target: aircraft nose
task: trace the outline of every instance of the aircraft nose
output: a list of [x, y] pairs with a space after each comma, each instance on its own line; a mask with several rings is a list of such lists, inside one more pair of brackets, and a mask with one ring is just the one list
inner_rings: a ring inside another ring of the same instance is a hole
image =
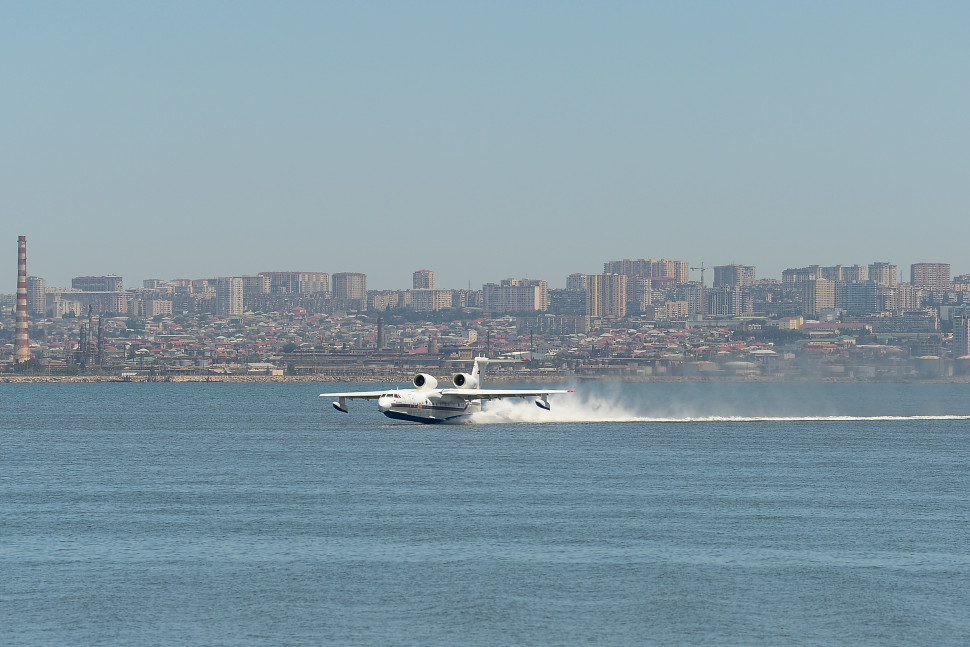
[[378, 400], [378, 409], [380, 412], [384, 412], [388, 411], [391, 407], [392, 402], [393, 398], [386, 396], [381, 396]]

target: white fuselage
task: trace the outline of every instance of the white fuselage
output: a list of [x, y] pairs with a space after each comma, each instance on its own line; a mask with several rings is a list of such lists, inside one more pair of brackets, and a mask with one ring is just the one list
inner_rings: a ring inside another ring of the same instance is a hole
[[416, 390], [389, 391], [378, 398], [378, 410], [389, 418], [427, 423], [440, 422], [457, 422], [481, 410], [481, 400], [467, 400], [462, 397], [450, 395], [442, 395], [438, 389]]

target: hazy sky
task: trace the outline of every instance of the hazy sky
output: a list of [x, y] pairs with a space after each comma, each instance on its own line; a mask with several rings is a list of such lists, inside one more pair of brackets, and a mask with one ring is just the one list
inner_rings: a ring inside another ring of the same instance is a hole
[[756, 265], [759, 277], [776, 277], [787, 267], [892, 261], [908, 281], [910, 262], [949, 261], [954, 275], [970, 271], [970, 3], [964, 2], [380, 2], [0, 2], [0, 237], [10, 274], [0, 292], [15, 292], [16, 236], [28, 235], [28, 272], [63, 286], [75, 275], [119, 273], [131, 287], [148, 278], [200, 278], [282, 270], [366, 272], [370, 289], [410, 288], [412, 270], [436, 270], [440, 287], [471, 287], [513, 276], [545, 279], [559, 288], [571, 272], [599, 273], [606, 260], [648, 257]]

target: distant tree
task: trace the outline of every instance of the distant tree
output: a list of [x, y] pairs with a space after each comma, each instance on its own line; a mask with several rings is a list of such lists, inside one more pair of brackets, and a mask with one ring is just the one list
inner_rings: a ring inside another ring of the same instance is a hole
[[41, 371], [41, 366], [39, 360], [35, 358], [32, 358], [23, 362], [15, 363], [13, 367], [14, 368], [14, 372], [23, 374], [26, 373], [33, 373]]

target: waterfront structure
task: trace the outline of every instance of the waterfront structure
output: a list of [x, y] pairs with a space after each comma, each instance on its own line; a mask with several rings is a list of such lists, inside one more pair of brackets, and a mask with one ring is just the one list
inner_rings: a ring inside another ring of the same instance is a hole
[[44, 278], [33, 276], [27, 276], [27, 283], [28, 314], [40, 316], [45, 316], [47, 311], [46, 294], [46, 282]]
[[425, 269], [421, 269], [414, 272], [412, 276], [412, 286], [414, 290], [428, 289], [432, 290], [436, 289], [436, 277], [433, 271]]
[[587, 290], [587, 315], [593, 317], [608, 317], [621, 318], [626, 316], [627, 304], [627, 275], [608, 273], [598, 275], [589, 275]]
[[362, 273], [350, 272], [339, 272], [332, 275], [333, 288], [332, 293], [335, 300], [351, 308], [362, 310], [366, 309], [367, 303], [367, 290], [366, 275]]
[[72, 288], [87, 292], [119, 292], [123, 290], [123, 281], [122, 277], [115, 275], [108, 275], [104, 276], [81, 276], [72, 278]]
[[751, 285], [756, 282], [756, 268], [751, 266], [732, 264], [733, 265], [714, 266], [714, 279], [713, 288], [725, 286], [739, 287]]
[[483, 310], [488, 313], [538, 311], [546, 311], [549, 307], [549, 292], [547, 280], [524, 279], [511, 279], [503, 279], [500, 284], [489, 283], [483, 285]]
[[868, 271], [869, 279], [875, 281], [877, 285], [885, 287], [895, 287], [898, 283], [898, 269], [896, 265], [886, 262], [874, 262], [868, 266]]
[[911, 283], [914, 287], [935, 290], [945, 290], [950, 289], [951, 285], [950, 274], [950, 265], [947, 263], [927, 263], [916, 263], [911, 265]]
[[221, 315], [236, 316], [243, 314], [243, 292], [244, 286], [242, 277], [221, 277], [216, 280], [215, 290], [216, 302], [216, 313]]

